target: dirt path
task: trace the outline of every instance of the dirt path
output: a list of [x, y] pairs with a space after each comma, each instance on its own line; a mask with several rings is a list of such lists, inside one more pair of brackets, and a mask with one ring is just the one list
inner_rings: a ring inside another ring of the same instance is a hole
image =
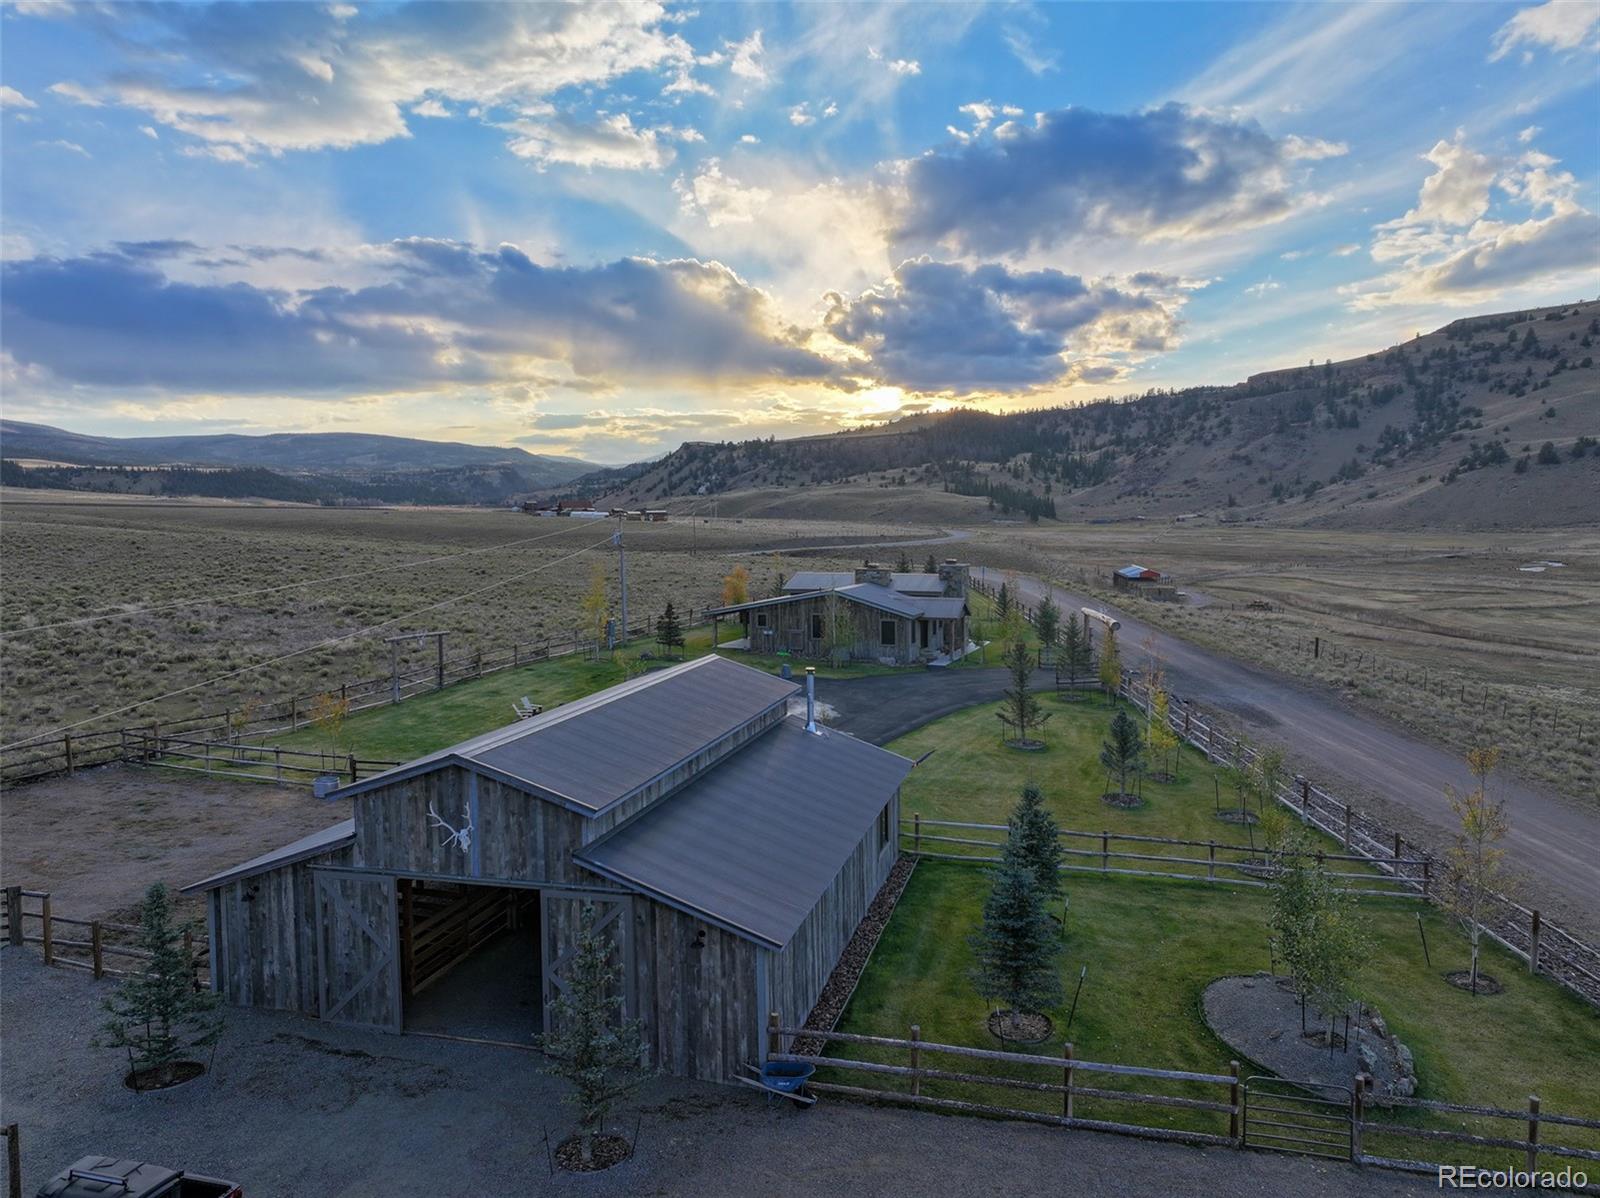
[[541, 1071], [539, 1057], [521, 1050], [360, 1031], [282, 1013], [232, 1008], [212, 1074], [170, 1092], [140, 1096], [120, 1084], [120, 1055], [87, 1044], [111, 984], [40, 963], [35, 952], [0, 949], [0, 1033], [6, 1045], [5, 1121], [19, 1123], [24, 1193], [32, 1194], [57, 1170], [90, 1153], [130, 1156], [230, 1177], [249, 1194], [281, 1198], [393, 1198], [477, 1194], [687, 1195], [738, 1198], [754, 1193], [846, 1198], [874, 1195], [956, 1198], [1058, 1193], [1159, 1198], [1225, 1193], [1240, 1198], [1377, 1198], [1433, 1192], [1435, 1179], [1237, 1149], [1199, 1149], [1103, 1134], [866, 1106], [827, 1098], [803, 1114], [744, 1090], [657, 1078], [621, 1106], [616, 1121], [639, 1144], [634, 1158], [599, 1176], [550, 1175], [543, 1130], [559, 1139], [571, 1124], [560, 1084]]
[[[1311, 766], [1329, 772], [1328, 789], [1359, 799], [1349, 784], [1401, 809], [1426, 831], [1418, 837], [1438, 851], [1449, 845], [1456, 824], [1446, 798], [1446, 786], [1468, 789], [1472, 782], [1464, 763], [1452, 753], [1412, 737], [1376, 717], [1348, 708], [1323, 690], [1240, 663], [1156, 628], [1107, 603], [1056, 587], [1055, 600], [1070, 611], [1087, 605], [1113, 614], [1123, 623], [1119, 638], [1125, 665], [1136, 668], [1147, 639], [1152, 638], [1175, 696], [1225, 711], [1240, 720], [1251, 733], [1279, 741]], [[1507, 776], [1496, 779], [1497, 793], [1505, 799], [1511, 827], [1506, 843], [1508, 862], [1527, 879], [1524, 901], [1576, 930], [1600, 931], [1600, 816]], [[1023, 575], [1017, 582], [1028, 605], [1036, 605], [1046, 584]], [[998, 585], [1001, 572], [976, 569], [975, 576]]]

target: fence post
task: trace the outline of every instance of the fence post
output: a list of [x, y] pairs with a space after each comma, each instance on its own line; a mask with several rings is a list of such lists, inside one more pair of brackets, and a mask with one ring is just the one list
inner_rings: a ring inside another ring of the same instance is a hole
[[1309, 823], [1309, 779], [1304, 777], [1300, 777], [1301, 791], [1301, 815], [1303, 823]]
[[911, 1090], [912, 1096], [920, 1095], [920, 1042], [921, 1038], [920, 1025], [912, 1024], [910, 1030], [910, 1066], [912, 1070]]
[[1102, 830], [1102, 873], [1108, 872], [1109, 862], [1109, 832]]
[[97, 919], [91, 923], [91, 938], [92, 970], [94, 978], [98, 979], [102, 977], [104, 972], [102, 941], [102, 925]]
[[53, 929], [51, 909], [51, 899], [49, 893], [45, 893], [41, 899], [41, 922], [42, 932], [41, 936], [43, 957], [45, 964], [53, 963], [54, 950], [53, 941]]
[[348, 755], [348, 769], [352, 783], [358, 781], [357, 764], [355, 755], [352, 753]]
[[1530, 1095], [1528, 1101], [1529, 1118], [1528, 1123], [1528, 1131], [1527, 1168], [1530, 1173], [1536, 1171], [1537, 1167], [1539, 1129], [1540, 1101], [1538, 1095]]
[[1424, 857], [1422, 864], [1422, 894], [1425, 900], [1430, 897], [1431, 867], [1431, 858]]
[[1208, 881], [1216, 881], [1216, 851], [1217, 845], [1214, 839], [1209, 844]]
[[281, 784], [283, 780], [282, 746], [274, 746], [275, 760], [275, 770], [276, 780]]
[[782, 1038], [780, 1030], [780, 1018], [778, 1012], [771, 1011], [768, 1018], [768, 1037], [767, 1052], [769, 1057], [782, 1054]]
[[914, 827], [914, 845], [913, 849], [914, 855], [920, 855], [921, 849], [921, 838], [920, 813], [914, 813], [913, 817]]
[[1361, 1164], [1363, 1157], [1362, 1128], [1364, 1117], [1364, 1087], [1367, 1075], [1357, 1073], [1352, 1089], [1350, 1118], [1351, 1124], [1350, 1159], [1353, 1164]]
[[22, 902], [22, 888], [18, 886], [10, 886], [5, 888], [5, 896], [7, 908], [7, 933], [10, 946], [21, 947], [24, 942], [24, 936]]
[[[1393, 837], [1393, 857], [1397, 862], [1402, 855], [1402, 838], [1400, 833], [1396, 832]], [[1396, 867], [1396, 873], [1398, 873], [1398, 867]]]
[[291, 696], [291, 732], [298, 730], [298, 701], [297, 696]]
[[1539, 973], [1538, 962], [1538, 956], [1540, 944], [1542, 919], [1539, 910], [1534, 910], [1531, 914], [1529, 961], [1529, 973], [1534, 974]]
[[22, 1198], [22, 1184], [18, 1125], [12, 1122], [2, 1129], [7, 1142], [7, 1190], [8, 1198]]
[[73, 775], [75, 771], [75, 766], [72, 739], [70, 732], [63, 735], [66, 770], [69, 776]]
[[1347, 854], [1351, 847], [1351, 832], [1352, 810], [1350, 804], [1345, 804], [1344, 810], [1343, 827], [1343, 845]]
[[1063, 1107], [1063, 1115], [1067, 1118], [1072, 1118], [1074, 1114], [1073, 1075], [1074, 1048], [1072, 1042], [1065, 1042], [1063, 1049], [1063, 1055], [1065, 1063], [1063, 1069], [1064, 1084]]
[[1229, 1072], [1232, 1078], [1230, 1089], [1230, 1103], [1229, 1138], [1237, 1143], [1242, 1143], [1241, 1104], [1240, 1063], [1236, 1060], [1230, 1062]]

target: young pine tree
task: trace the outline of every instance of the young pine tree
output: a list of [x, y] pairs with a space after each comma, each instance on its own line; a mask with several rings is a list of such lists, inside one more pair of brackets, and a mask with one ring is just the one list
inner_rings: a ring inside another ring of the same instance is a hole
[[1041, 599], [1035, 614], [1034, 624], [1041, 646], [1048, 652], [1053, 654], [1060, 634], [1060, 610], [1048, 591]]
[[1035, 875], [1012, 842], [1008, 841], [1001, 863], [992, 873], [992, 888], [984, 903], [982, 923], [971, 944], [977, 961], [972, 978], [975, 987], [984, 998], [1001, 1003], [1008, 1011], [1013, 1032], [1019, 1028], [1022, 1014], [1038, 1012], [1061, 1001], [1061, 985], [1057, 967], [1060, 942], [1051, 925]]
[[934, 554], [930, 552], [924, 563], [924, 572], [930, 574], [937, 574], [938, 570], [938, 563]]
[[568, 965], [567, 986], [551, 1004], [551, 1029], [536, 1038], [536, 1045], [550, 1057], [550, 1071], [570, 1084], [572, 1092], [564, 1099], [577, 1110], [581, 1156], [586, 1163], [593, 1159], [594, 1140], [616, 1103], [643, 1082], [646, 1076], [641, 1064], [645, 1049], [641, 1021], [623, 1019], [620, 969], [614, 963], [616, 944], [605, 932], [597, 931], [593, 905], [583, 905], [573, 951]]
[[1104, 740], [1099, 760], [1105, 769], [1118, 777], [1118, 793], [1126, 796], [1128, 775], [1139, 767], [1143, 759], [1145, 747], [1137, 722], [1124, 710], [1119, 709], [1110, 723], [1108, 739]]
[[1042, 790], [1031, 781], [1023, 788], [1020, 799], [1009, 818], [1009, 838], [1017, 847], [1017, 851], [1024, 864], [1033, 872], [1043, 902], [1048, 906], [1061, 900], [1063, 891], [1060, 873], [1062, 854], [1058, 824], [1043, 803]]
[[664, 655], [670, 656], [675, 647], [680, 648], [686, 643], [681, 623], [670, 601], [661, 616], [657, 620], [655, 625], [656, 641], [661, 648]]
[[1088, 669], [1089, 649], [1085, 624], [1077, 613], [1072, 613], [1062, 627], [1059, 638], [1059, 650], [1056, 656], [1056, 672], [1058, 689], [1064, 680], [1070, 694], [1079, 679]]
[[1049, 713], [1044, 713], [1037, 698], [1027, 687], [1034, 667], [1032, 655], [1025, 642], [1018, 640], [1011, 643], [1005, 651], [1003, 663], [1010, 673], [1010, 686], [1004, 693], [1002, 708], [997, 714], [1002, 723], [1015, 730], [1015, 745], [1031, 745], [1030, 731], [1043, 725], [1049, 718]]
[[215, 1046], [223, 1030], [219, 996], [196, 985], [197, 962], [184, 934], [191, 929], [174, 921], [170, 895], [164, 884], [156, 883], [149, 888], [141, 905], [139, 947], [150, 955], [145, 971], [130, 974], [103, 1006], [108, 1017], [94, 1043], [100, 1047], [127, 1049], [133, 1071], [146, 1075], [157, 1086], [172, 1083], [174, 1067], [190, 1052]]

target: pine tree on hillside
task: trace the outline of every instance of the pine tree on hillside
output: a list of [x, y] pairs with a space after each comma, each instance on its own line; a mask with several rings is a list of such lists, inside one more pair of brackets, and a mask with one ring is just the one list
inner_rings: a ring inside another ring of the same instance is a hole
[[1105, 769], [1118, 777], [1118, 794], [1127, 794], [1127, 776], [1139, 767], [1144, 756], [1145, 746], [1137, 722], [1130, 717], [1126, 711], [1119, 709], [1109, 725], [1109, 737], [1103, 744], [1099, 760]]
[[1062, 854], [1058, 824], [1043, 803], [1042, 790], [1034, 783], [1025, 784], [1020, 799], [1009, 818], [1009, 838], [1014, 843], [1023, 862], [1034, 874], [1043, 902], [1047, 905], [1061, 900], [1063, 890], [1060, 873]]
[[1020, 1029], [1020, 1017], [1060, 1003], [1061, 985], [1057, 967], [1060, 941], [1050, 923], [1034, 872], [1028, 867], [1014, 843], [1008, 842], [1000, 864], [991, 874], [992, 888], [984, 903], [982, 923], [971, 944], [977, 963], [972, 975], [973, 984], [982, 996], [1007, 1008], [1013, 1032]]

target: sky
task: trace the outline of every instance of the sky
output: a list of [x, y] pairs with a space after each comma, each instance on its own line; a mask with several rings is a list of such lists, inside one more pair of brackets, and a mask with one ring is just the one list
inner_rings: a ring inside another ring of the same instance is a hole
[[1004, 411], [1204, 383], [1235, 383], [1258, 371], [1369, 352], [1467, 314], [1595, 297], [1600, 284], [1600, 3], [1556, 0], [1541, 4], [529, 4], [6, 4], [0, 11], [0, 399], [5, 416], [107, 435], [355, 430], [509, 446], [612, 463], [655, 457], [685, 441], [813, 434], [960, 404]]

